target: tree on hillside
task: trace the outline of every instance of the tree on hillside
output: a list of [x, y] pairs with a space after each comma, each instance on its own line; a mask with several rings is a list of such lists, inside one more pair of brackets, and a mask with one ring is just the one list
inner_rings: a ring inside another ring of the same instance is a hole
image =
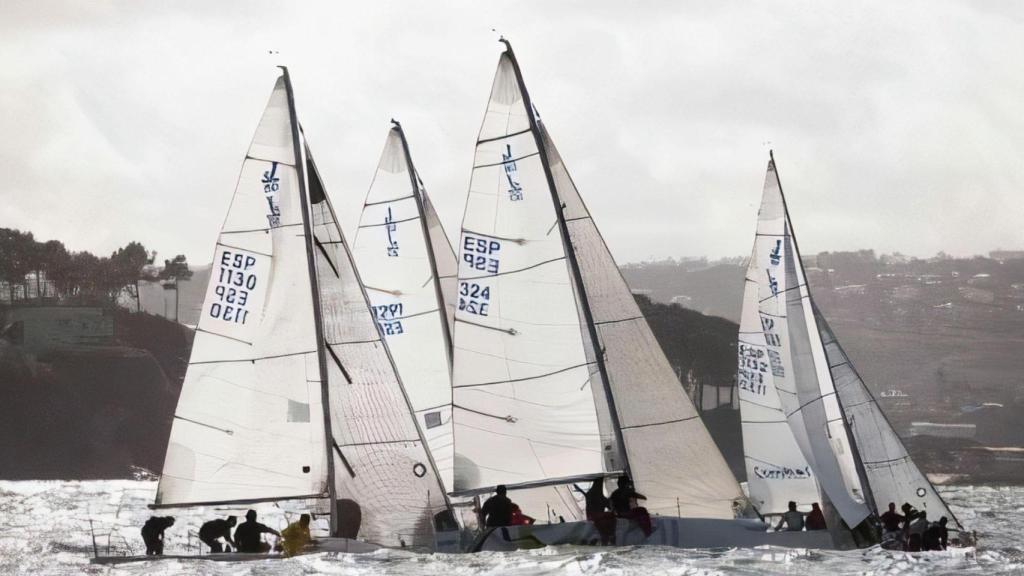
[[191, 278], [193, 273], [189, 268], [185, 255], [179, 255], [170, 260], [165, 260], [165, 266], [159, 276], [162, 279], [174, 279], [174, 280]]

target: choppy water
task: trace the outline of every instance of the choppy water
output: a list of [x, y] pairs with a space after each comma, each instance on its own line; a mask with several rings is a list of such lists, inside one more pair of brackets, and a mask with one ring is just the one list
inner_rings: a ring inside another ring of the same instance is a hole
[[[629, 547], [617, 548], [555, 547], [532, 551], [457, 555], [419, 555], [392, 550], [368, 555], [318, 554], [290, 559], [230, 564], [197, 560], [136, 563], [117, 567], [90, 566], [87, 562], [93, 551], [88, 520], [93, 519], [100, 552], [107, 548], [108, 536], [113, 547], [143, 549], [138, 529], [151, 512], [146, 508], [156, 491], [154, 482], [126, 481], [91, 481], [87, 482], [0, 482], [0, 574], [227, 575], [356, 574], [433, 574], [449, 576], [544, 574], [677, 574], [681, 575], [762, 574], [900, 574], [1024, 574], [1024, 487], [951, 487], [940, 490], [962, 522], [977, 531], [980, 543], [975, 552], [912, 554], [875, 549], [849, 552], [818, 551], [796, 552], [741, 549], [710, 551]], [[178, 515], [178, 522], [167, 534], [167, 552], [184, 551], [202, 518], [215, 516], [214, 512], [197, 512], [187, 517]], [[260, 520], [271, 526], [284, 527], [286, 511], [266, 508]]]

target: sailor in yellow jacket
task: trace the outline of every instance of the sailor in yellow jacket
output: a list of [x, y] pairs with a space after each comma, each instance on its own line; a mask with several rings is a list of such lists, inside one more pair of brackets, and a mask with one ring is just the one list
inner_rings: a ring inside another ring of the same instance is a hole
[[294, 556], [301, 553], [307, 545], [311, 543], [312, 539], [309, 528], [310, 522], [310, 514], [302, 514], [298, 522], [294, 522], [288, 525], [281, 533], [283, 555], [287, 557]]

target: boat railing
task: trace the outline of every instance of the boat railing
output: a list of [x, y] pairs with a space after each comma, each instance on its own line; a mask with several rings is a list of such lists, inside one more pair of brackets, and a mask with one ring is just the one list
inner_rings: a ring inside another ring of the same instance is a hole
[[[89, 527], [93, 554], [95, 558], [104, 557], [131, 556], [140, 555], [145, 551], [141, 543], [133, 545], [131, 540], [125, 534], [122, 529], [134, 527], [115, 522], [107, 522], [89, 519]], [[186, 540], [183, 548], [179, 545], [173, 545], [169, 548], [164, 549], [165, 555], [169, 550], [186, 555], [202, 555], [204, 550], [198, 537], [198, 532], [190, 528], [186, 531]], [[96, 526], [101, 524], [106, 526]]]

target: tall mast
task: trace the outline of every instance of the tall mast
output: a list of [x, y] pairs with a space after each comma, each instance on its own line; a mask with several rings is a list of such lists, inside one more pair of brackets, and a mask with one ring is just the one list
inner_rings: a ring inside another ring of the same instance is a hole
[[563, 211], [564, 206], [558, 195], [553, 175], [550, 167], [546, 148], [535, 117], [533, 105], [523, 79], [520, 68], [509, 41], [501, 37], [500, 42], [504, 43], [515, 74], [518, 86], [523, 97], [530, 128], [533, 134], [554, 205], [559, 228], [576, 287], [580, 306], [583, 312], [591, 342], [602, 381], [617, 442], [621, 448], [623, 469], [628, 475], [630, 471], [628, 457], [621, 429], [621, 425], [604, 358], [586, 291]]
[[324, 424], [328, 492], [330, 503], [330, 532], [332, 536], [337, 533], [338, 521], [333, 449], [334, 443], [331, 421], [328, 380], [328, 375], [322, 319], [322, 311], [314, 250], [314, 233], [312, 224], [299, 129], [292, 86], [287, 68], [281, 65], [287, 96], [295, 161], [295, 167], [297, 172], [306, 249], [308, 270], [312, 294], [314, 322], [317, 342], [317, 350], [321, 389], [321, 398]]
[[[845, 411], [838, 393], [834, 394], [839, 409], [845, 432], [851, 447], [852, 455], [860, 482], [865, 494], [865, 502], [870, 510], [877, 516], [878, 513], [857, 444], [856, 440], [847, 420]], [[797, 239], [789, 216], [788, 207], [782, 187], [778, 169], [774, 161], [773, 151], [769, 150], [770, 160], [775, 173], [784, 212], [784, 224], [788, 229], [796, 255], [796, 262], [799, 267], [804, 280], [807, 297], [811, 304], [813, 320], [817, 332], [817, 321], [813, 316], [816, 307], [813, 300], [810, 287], [801, 257]], [[829, 369], [829, 378], [832, 378], [831, 369]], [[833, 390], [836, 384], [833, 379]], [[817, 336], [820, 342], [820, 332]]]
[[400, 137], [412, 188], [412, 192], [416, 203], [432, 274], [436, 297], [438, 303], [446, 348], [450, 376], [453, 369], [453, 346], [451, 338], [451, 334], [446, 307], [437, 267], [435, 254], [426, 220], [425, 210], [417, 175], [412, 160], [405, 134], [399, 122], [393, 119], [391, 120]]

